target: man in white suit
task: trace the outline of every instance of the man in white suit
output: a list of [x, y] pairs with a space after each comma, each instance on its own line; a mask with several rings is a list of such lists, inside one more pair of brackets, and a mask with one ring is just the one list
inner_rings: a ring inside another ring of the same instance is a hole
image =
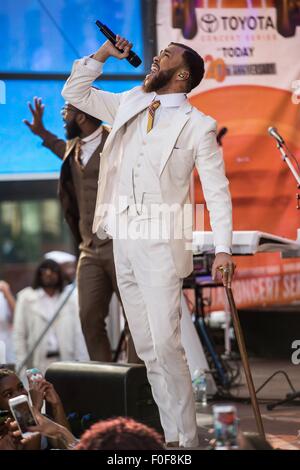
[[[203, 60], [196, 52], [184, 45], [172, 43], [156, 57], [142, 87], [136, 87], [128, 92], [117, 94], [102, 91], [92, 87], [92, 83], [102, 72], [103, 63], [111, 56], [120, 59], [126, 58], [132, 46], [126, 39], [117, 36], [116, 48], [107, 40], [93, 56], [76, 61], [62, 92], [63, 97], [78, 108], [112, 125], [112, 130], [101, 155], [99, 187], [93, 228], [96, 233], [100, 227], [114, 238], [114, 253], [118, 283], [124, 306], [138, 355], [146, 364], [149, 381], [158, 407], [167, 445], [193, 448], [199, 446], [191, 379], [180, 337], [180, 298], [182, 279], [192, 271], [192, 254], [189, 243], [192, 235], [192, 224], [189, 201], [189, 182], [194, 165], [198, 170], [210, 216], [216, 249], [213, 276], [221, 268], [225, 286], [230, 286], [234, 268], [231, 256], [232, 223], [231, 218], [231, 201], [221, 153], [216, 142], [216, 122], [190, 105], [185, 95], [199, 84], [204, 74]], [[166, 217], [165, 208], [170, 209]], [[128, 230], [124, 236], [124, 227]]]

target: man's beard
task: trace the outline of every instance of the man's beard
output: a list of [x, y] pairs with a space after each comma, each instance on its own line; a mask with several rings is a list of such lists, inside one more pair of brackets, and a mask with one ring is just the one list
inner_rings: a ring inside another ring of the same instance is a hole
[[163, 88], [169, 83], [177, 69], [177, 67], [164, 71], [160, 71], [156, 74], [154, 74], [152, 78], [150, 74], [150, 79], [149, 79], [143, 84], [142, 88], [144, 92], [149, 93], [154, 91], [158, 91]]
[[66, 122], [65, 133], [67, 139], [70, 140], [80, 136], [81, 134], [81, 130], [75, 119], [72, 119], [72, 121]]

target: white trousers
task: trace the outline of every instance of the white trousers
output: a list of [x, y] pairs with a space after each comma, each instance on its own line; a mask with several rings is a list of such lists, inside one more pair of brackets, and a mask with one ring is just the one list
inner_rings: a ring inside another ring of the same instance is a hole
[[[168, 240], [134, 239], [114, 239], [114, 255], [118, 285], [128, 322], [138, 356], [145, 362], [149, 382], [152, 388], [152, 392], [159, 409], [161, 422], [164, 432], [166, 442], [179, 441], [180, 445], [186, 447], [195, 447], [199, 444], [197, 431], [195, 407], [190, 374], [181, 340], [180, 326], [181, 306], [180, 302], [182, 282], [176, 272]], [[143, 232], [143, 225], [149, 224], [149, 220], [140, 220], [137, 216], [131, 223], [136, 224], [137, 231]]]

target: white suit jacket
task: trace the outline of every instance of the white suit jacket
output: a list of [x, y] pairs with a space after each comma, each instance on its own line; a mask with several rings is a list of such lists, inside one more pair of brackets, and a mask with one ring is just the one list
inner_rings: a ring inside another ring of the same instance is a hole
[[[176, 115], [162, 145], [160, 172], [160, 187], [164, 204], [175, 204], [182, 207], [189, 202], [189, 187], [191, 174], [196, 164], [200, 178], [206, 202], [210, 215], [210, 221], [214, 236], [215, 246], [224, 246], [230, 249], [232, 241], [232, 213], [231, 200], [221, 151], [216, 143], [216, 122], [210, 117], [203, 114], [187, 101], [176, 110]], [[110, 213], [106, 209], [107, 205], [115, 204], [117, 193], [117, 185], [123, 153], [123, 138], [127, 121], [148, 107], [156, 94], [146, 93], [138, 86], [127, 92], [117, 94], [103, 91], [92, 87], [92, 83], [101, 73], [88, 67], [86, 63], [88, 58], [75, 61], [71, 74], [63, 88], [62, 95], [67, 101], [81, 110], [110, 124], [112, 129], [101, 155], [97, 200], [93, 228], [94, 233], [100, 226], [106, 231], [110, 232], [109, 219]], [[178, 275], [182, 278], [190, 274], [193, 268], [192, 259], [192, 251], [186, 249], [186, 242], [192, 238], [192, 217], [184, 221], [184, 238], [176, 239], [171, 237], [170, 241], [174, 262]]]

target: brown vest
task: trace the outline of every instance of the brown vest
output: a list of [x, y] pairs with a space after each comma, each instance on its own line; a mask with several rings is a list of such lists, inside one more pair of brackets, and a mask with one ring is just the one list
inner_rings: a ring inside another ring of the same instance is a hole
[[109, 238], [99, 239], [96, 234], [92, 234], [92, 228], [97, 195], [100, 160], [100, 155], [108, 135], [107, 131], [103, 126], [103, 132], [101, 142], [90, 158], [86, 166], [82, 168], [75, 161], [74, 157], [75, 149], [75, 144], [72, 149], [68, 154], [63, 165], [61, 177], [60, 194], [65, 212], [65, 216], [79, 245], [80, 249], [95, 249], [111, 241]]

